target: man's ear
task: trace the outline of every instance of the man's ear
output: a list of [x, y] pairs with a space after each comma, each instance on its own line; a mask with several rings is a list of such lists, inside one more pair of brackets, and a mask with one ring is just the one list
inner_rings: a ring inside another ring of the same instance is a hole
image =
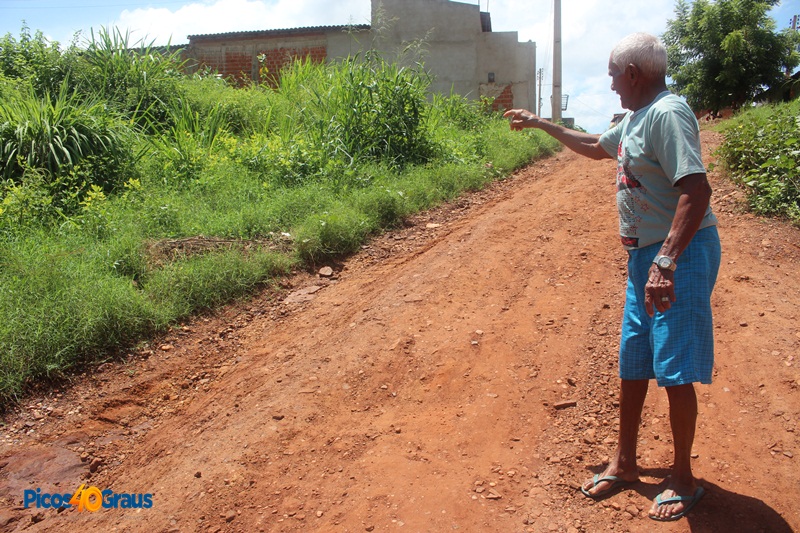
[[641, 72], [637, 66], [633, 64], [629, 64], [626, 69], [626, 73], [632, 83], [636, 83], [641, 77]]

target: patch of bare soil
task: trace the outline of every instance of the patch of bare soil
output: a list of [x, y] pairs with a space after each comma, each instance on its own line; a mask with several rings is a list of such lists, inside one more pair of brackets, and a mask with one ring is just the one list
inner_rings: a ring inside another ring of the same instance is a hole
[[[694, 450], [694, 469], [708, 493], [686, 520], [659, 525], [646, 518], [651, 499], [664, 487], [672, 454], [665, 392], [651, 387], [640, 432], [641, 482], [602, 502], [592, 502], [575, 489], [581, 481], [600, 471], [614, 449], [617, 427], [617, 349], [625, 279], [625, 253], [617, 243], [612, 162], [585, 161], [569, 151], [534, 165], [496, 186], [410, 220], [406, 227], [376, 239], [353, 258], [319, 275], [299, 273], [280, 289], [185, 324], [119, 363], [105, 364], [67, 388], [30, 400], [6, 418], [0, 437], [0, 531], [403, 532], [790, 531], [800, 529], [798, 461], [800, 457], [800, 328], [800, 231], [788, 225], [743, 213], [739, 191], [711, 173], [725, 256], [714, 298], [717, 356], [714, 385], [698, 387], [700, 415]], [[23, 508], [25, 489], [72, 494], [82, 482], [118, 494], [152, 494], [152, 508], [88, 511]], [[707, 149], [719, 143], [714, 133], [703, 132]]]

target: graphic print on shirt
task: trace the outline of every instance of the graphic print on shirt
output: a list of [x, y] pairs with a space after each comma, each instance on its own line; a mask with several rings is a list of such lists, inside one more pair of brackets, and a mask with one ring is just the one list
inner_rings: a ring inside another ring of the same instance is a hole
[[618, 147], [618, 165], [616, 182], [617, 188], [617, 200], [620, 218], [620, 233], [623, 245], [629, 247], [638, 247], [639, 238], [637, 236], [639, 223], [643, 220], [640, 213], [647, 212], [650, 208], [645, 199], [648, 191], [637, 178], [630, 168], [631, 156], [627, 148], [623, 148], [623, 144], [621, 141]]

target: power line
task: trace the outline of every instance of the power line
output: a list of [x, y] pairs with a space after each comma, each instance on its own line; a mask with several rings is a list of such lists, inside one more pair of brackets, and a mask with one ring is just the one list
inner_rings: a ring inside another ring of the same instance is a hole
[[594, 108], [581, 101], [581, 100], [573, 96], [572, 95], [571, 100], [573, 100], [581, 105], [589, 111], [599, 116], [605, 117], [609, 117], [609, 113], [607, 113], [601, 112]]

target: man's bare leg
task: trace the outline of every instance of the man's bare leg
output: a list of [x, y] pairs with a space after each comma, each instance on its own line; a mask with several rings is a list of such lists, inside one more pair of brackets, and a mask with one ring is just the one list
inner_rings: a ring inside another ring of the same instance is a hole
[[[639, 474], [636, 460], [638, 433], [641, 420], [641, 415], [649, 384], [649, 380], [621, 380], [620, 391], [620, 424], [617, 451], [607, 467], [600, 477], [615, 476], [625, 481], [635, 481], [639, 479]], [[591, 495], [599, 494], [611, 488], [611, 482], [601, 482], [594, 486], [593, 480], [588, 480], [582, 487]]]
[[[693, 495], [697, 487], [691, 468], [691, 453], [695, 432], [698, 408], [696, 395], [693, 383], [679, 386], [665, 388], [669, 399], [670, 420], [674, 444], [674, 463], [668, 487], [661, 495], [662, 499], [677, 496], [689, 496]], [[664, 519], [668, 518], [683, 511], [689, 503], [685, 502], [658, 505], [654, 502], [649, 514]]]

